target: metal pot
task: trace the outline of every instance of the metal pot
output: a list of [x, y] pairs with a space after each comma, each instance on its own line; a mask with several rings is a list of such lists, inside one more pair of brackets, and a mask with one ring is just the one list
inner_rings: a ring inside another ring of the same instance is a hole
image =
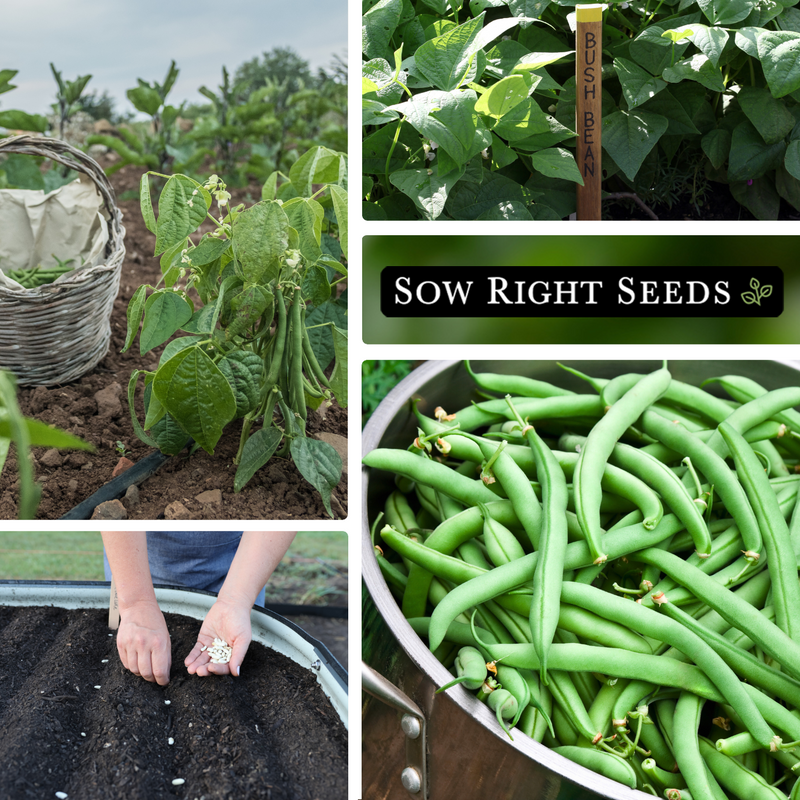
[[[435, 690], [453, 678], [407, 623], [381, 575], [370, 541], [370, 524], [382, 508], [383, 500], [393, 487], [388, 473], [363, 471], [362, 544], [363, 579], [365, 586], [363, 624], [363, 688], [373, 696], [364, 701], [362, 717], [362, 796], [371, 800], [417, 797], [435, 800], [487, 796], [501, 800], [566, 800], [570, 798], [615, 798], [619, 800], [643, 800], [651, 796], [603, 777], [568, 760], [519, 733], [512, 742], [502, 730], [489, 708], [460, 686], [436, 696]], [[409, 400], [414, 397], [421, 411], [430, 416], [437, 405], [453, 412], [475, 398], [474, 384], [461, 362], [441, 361], [425, 363], [395, 387], [374, 413], [363, 433], [363, 453], [382, 447], [406, 448], [416, 435], [417, 424]], [[710, 377], [734, 373], [748, 376], [770, 389], [797, 383], [800, 376], [796, 366], [784, 361], [669, 361], [669, 368], [676, 379], [697, 384]], [[588, 391], [585, 383], [552, 362], [524, 361], [472, 361], [472, 370], [524, 375], [550, 381], [579, 392]], [[655, 361], [568, 361], [569, 365], [590, 375], [609, 378], [625, 372], [649, 372], [661, 365]]]
[[[326, 647], [293, 623], [266, 609], [254, 605], [251, 614], [252, 639], [285, 656], [304, 668], [311, 670], [346, 728], [348, 724], [347, 673]], [[108, 608], [110, 587], [109, 582], [77, 581], [27, 581], [1, 580], [0, 585], [0, 605], [17, 606], [52, 606], [60, 608]], [[180, 614], [203, 620], [216, 599], [216, 594], [199, 590], [156, 585], [155, 590], [160, 609], [164, 612]]]

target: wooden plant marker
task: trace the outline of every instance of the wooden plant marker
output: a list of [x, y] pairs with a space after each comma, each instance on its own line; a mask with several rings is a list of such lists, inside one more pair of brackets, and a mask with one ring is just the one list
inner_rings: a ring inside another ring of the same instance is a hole
[[602, 92], [601, 79], [602, 43], [602, 5], [576, 5], [576, 117], [578, 138], [577, 164], [585, 185], [577, 185], [577, 220], [601, 220], [601, 188], [602, 178], [601, 155]]
[[113, 573], [111, 579], [109, 608], [108, 627], [112, 630], [117, 630], [120, 622], [120, 616], [117, 593]]

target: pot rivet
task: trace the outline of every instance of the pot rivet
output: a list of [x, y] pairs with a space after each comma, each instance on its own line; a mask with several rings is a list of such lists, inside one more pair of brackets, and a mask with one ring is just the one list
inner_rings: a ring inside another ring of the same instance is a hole
[[414, 794], [419, 793], [422, 785], [419, 773], [414, 767], [406, 767], [401, 774], [401, 781], [404, 787], [409, 793]]
[[321, 663], [319, 660], [315, 660], [315, 661], [311, 663], [311, 669], [318, 671], [321, 669]]
[[405, 714], [401, 720], [401, 727], [406, 736], [411, 739], [415, 739], [418, 738], [421, 732], [421, 726], [418, 718], [409, 714]]

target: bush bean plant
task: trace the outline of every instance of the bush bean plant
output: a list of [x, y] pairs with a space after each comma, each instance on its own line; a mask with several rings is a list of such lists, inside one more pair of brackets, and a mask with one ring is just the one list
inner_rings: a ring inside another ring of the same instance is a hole
[[[365, 217], [376, 219], [561, 219], [575, 211], [575, 184], [581, 180], [575, 161], [575, 43], [570, 23], [576, 0], [364, 0], [362, 29], [363, 69], [363, 192]], [[671, 205], [681, 198], [693, 203], [700, 215], [718, 184], [727, 184], [733, 197], [759, 219], [777, 219], [782, 201], [800, 211], [800, 16], [795, 0], [631, 0], [607, 4], [603, 17], [603, 171], [605, 192], [634, 192], [643, 203]]]
[[666, 366], [647, 374], [619, 374], [611, 380], [568, 370], [587, 384], [562, 385], [515, 375], [471, 372], [482, 400], [431, 412], [414, 407], [419, 432], [407, 450], [377, 447], [364, 457], [371, 474], [374, 555], [407, 620], [440, 660], [496, 712], [498, 722], [512, 738], [528, 736], [580, 764], [624, 784], [663, 797], [741, 798], [798, 796], [797, 751], [800, 730], [800, 588], [797, 558], [800, 547], [797, 465], [800, 461], [800, 386], [770, 390], [736, 373], [712, 377], [701, 387], [676, 379]]
[[[146, 225], [156, 236], [155, 255], [161, 257], [162, 283], [138, 287], [128, 307], [127, 351], [141, 326], [139, 341], [142, 355], [168, 341], [155, 371], [133, 371], [128, 392], [133, 424], [140, 439], [167, 453], [177, 453], [191, 440], [211, 454], [226, 427], [235, 420], [242, 420], [234, 489], [240, 490], [274, 454], [291, 457], [302, 475], [319, 491], [330, 515], [330, 493], [341, 477], [341, 460], [332, 445], [306, 436], [307, 411], [335, 398], [343, 408], [347, 402], [347, 341], [346, 294], [337, 294], [346, 274], [347, 234], [346, 156], [318, 146], [304, 154], [285, 177], [275, 172], [264, 186], [260, 202], [230, 208], [226, 185], [215, 175], [202, 184], [182, 174], [168, 177], [158, 201], [158, 217], [153, 211], [148, 172], [141, 182], [141, 208]], [[133, 401], [138, 379], [144, 378], [145, 420], [139, 423]], [[324, 371], [334, 362], [330, 378]]]

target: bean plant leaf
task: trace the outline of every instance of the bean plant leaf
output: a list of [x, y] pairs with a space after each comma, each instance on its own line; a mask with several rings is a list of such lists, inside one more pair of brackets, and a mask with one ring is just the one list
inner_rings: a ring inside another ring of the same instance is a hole
[[711, 27], [700, 23], [679, 26], [676, 31], [680, 33], [687, 33], [690, 41], [703, 53], [707, 56], [714, 66], [718, 66], [729, 37], [728, 31], [721, 27], [715, 26]]
[[800, 140], [796, 139], [788, 143], [784, 161], [785, 166], [790, 175], [800, 181]]
[[333, 342], [335, 354], [335, 366], [330, 379], [332, 393], [340, 406], [345, 409], [348, 404], [348, 332], [338, 328], [334, 325], [332, 329]]
[[719, 68], [715, 66], [705, 54], [698, 53], [677, 63], [672, 67], [665, 68], [661, 76], [669, 83], [677, 83], [686, 79], [695, 81], [715, 92], [725, 92], [725, 85], [722, 74]]
[[425, 169], [409, 170], [401, 170], [390, 175], [390, 182], [404, 194], [408, 196], [420, 210], [426, 219], [435, 220], [442, 214], [449, 192], [462, 176], [464, 171], [462, 166], [460, 169], [452, 171], [441, 177], [436, 172]]
[[731, 25], [747, 18], [756, 4], [756, 0], [697, 0], [699, 6], [711, 25]]
[[526, 99], [532, 82], [521, 75], [511, 75], [501, 80], [487, 89], [477, 100], [475, 104], [475, 109], [478, 113], [498, 119], [502, 118], [507, 112]]
[[139, 329], [141, 322], [146, 300], [146, 290], [153, 287], [146, 285], [141, 285], [134, 293], [129, 303], [127, 310], [127, 330], [125, 342], [121, 352], [126, 352], [130, 347]]
[[447, 211], [456, 220], [475, 220], [494, 209], [507, 210], [512, 203], [525, 204], [525, 192], [519, 183], [500, 173], [483, 170], [479, 181], [462, 182], [455, 189], [448, 203]]
[[328, 301], [331, 295], [331, 286], [328, 277], [328, 273], [324, 265], [319, 263], [310, 265], [306, 271], [301, 284], [303, 297], [309, 303], [314, 306], [319, 306]]
[[275, 452], [283, 437], [282, 431], [275, 427], [264, 427], [252, 434], [247, 440], [242, 451], [242, 455], [234, 479], [234, 492], [240, 492], [256, 472], [266, 464]]
[[274, 309], [274, 297], [272, 292], [267, 288], [258, 284], [250, 284], [243, 287], [241, 291], [230, 300], [230, 315], [225, 330], [225, 336], [229, 341], [245, 334], [248, 328], [254, 327], [261, 318], [263, 323], [272, 320]]
[[154, 255], [159, 256], [195, 231], [205, 219], [211, 204], [210, 194], [195, 181], [183, 175], [173, 175], [167, 182], [160, 196], [159, 203], [159, 213], [156, 225], [156, 242]]
[[637, 35], [630, 45], [629, 49], [632, 60], [654, 75], [659, 75], [674, 61], [680, 60], [683, 54], [689, 46], [689, 42], [685, 41], [676, 45], [663, 38], [664, 28], [657, 25], [652, 25]]
[[537, 171], [549, 177], [572, 181], [581, 185], [585, 185], [573, 154], [564, 148], [555, 147], [535, 152], [530, 156], [531, 166]]
[[289, 173], [290, 180], [300, 197], [307, 197], [313, 193], [314, 184], [345, 185], [347, 172], [346, 157], [341, 153], [334, 151], [322, 146], [317, 146], [304, 153], [292, 166]]
[[204, 266], [213, 262], [220, 257], [227, 251], [231, 244], [230, 239], [221, 239], [209, 236], [204, 236], [200, 243], [189, 251], [188, 256], [193, 266], [196, 267]]
[[415, 52], [415, 63], [417, 68], [437, 89], [448, 92], [458, 88], [465, 80], [474, 63], [475, 51], [471, 46], [483, 25], [484, 13], [473, 18], [437, 37], [426, 42]]
[[[476, 152], [474, 148], [478, 129], [478, 116], [475, 110], [476, 93], [472, 90], [445, 92], [433, 90], [416, 95], [413, 100], [392, 107], [405, 115], [409, 123], [424, 137], [443, 147], [457, 164], [463, 164]], [[490, 138], [487, 130], [486, 136]]]
[[149, 173], [145, 173], [141, 175], [140, 184], [140, 206], [143, 219], [148, 230], [155, 235], [156, 232], [156, 222], [152, 202], [149, 183]]
[[320, 246], [324, 216], [324, 210], [316, 200], [301, 198], [296, 198], [283, 204], [282, 208], [288, 217], [290, 225], [297, 231], [299, 238], [299, 248], [305, 258], [309, 261], [314, 262], [323, 254]]
[[757, 50], [768, 86], [774, 98], [784, 97], [800, 88], [800, 33], [785, 31], [778, 32], [764, 31], [757, 36]]
[[306, 437], [298, 437], [291, 440], [290, 451], [295, 465], [303, 477], [320, 493], [326, 510], [329, 516], [333, 517], [330, 504], [331, 493], [341, 480], [342, 466], [341, 458], [333, 446], [328, 443]]
[[153, 425], [150, 432], [156, 443], [157, 448], [163, 453], [169, 455], [176, 455], [181, 452], [189, 441], [189, 437], [181, 428], [172, 416], [166, 413]]
[[333, 205], [339, 230], [339, 243], [345, 258], [348, 258], [348, 217], [347, 192], [339, 186], [331, 186], [330, 188]]
[[793, 129], [796, 123], [794, 116], [786, 107], [784, 103], [774, 98], [768, 89], [750, 86], [743, 86], [737, 96], [739, 106], [767, 144], [774, 144], [784, 139]]
[[140, 337], [140, 351], [142, 355], [165, 342], [178, 330], [191, 319], [193, 312], [192, 306], [182, 295], [170, 290], [159, 290], [150, 295], [144, 306], [144, 321]]
[[715, 129], [703, 136], [701, 140], [701, 147], [715, 169], [721, 169], [728, 158], [731, 144], [731, 132], [725, 129]]
[[729, 158], [728, 177], [730, 181], [745, 181], [759, 178], [769, 171], [778, 167], [784, 160], [786, 145], [782, 140], [773, 144], [767, 144], [748, 120], [736, 126], [733, 131]]
[[668, 86], [665, 81], [653, 76], [634, 62], [623, 58], [615, 58], [613, 65], [619, 79], [623, 94], [630, 110], [651, 99], [659, 92]]
[[369, 59], [373, 58], [384, 57], [389, 50], [391, 38], [400, 20], [403, 5], [402, 0], [382, 0], [362, 15], [362, 51]]
[[181, 427], [203, 449], [212, 454], [225, 426], [234, 418], [236, 411], [236, 400], [233, 390], [225, 377], [207, 354], [198, 346], [181, 351], [159, 368], [153, 380], [153, 390], [160, 401]]
[[250, 283], [268, 283], [278, 275], [280, 268], [280, 261], [289, 244], [289, 219], [278, 201], [261, 201], [238, 214], [233, 224], [233, 247], [237, 261], [239, 274]]
[[655, 146], [668, 127], [667, 118], [640, 110], [626, 112], [620, 111], [603, 118], [602, 139], [602, 148], [607, 151], [629, 180], [633, 180], [647, 155]]
[[264, 376], [264, 366], [263, 359], [252, 351], [239, 350], [230, 352], [216, 364], [229, 383], [234, 393], [236, 405], [236, 418], [240, 418], [257, 408], [261, 400], [260, 391], [260, 385]]
[[330, 301], [310, 311], [306, 317], [306, 324], [309, 341], [321, 368], [326, 370], [335, 356], [335, 349], [332, 336], [331, 328], [333, 324], [341, 330], [346, 330], [348, 326], [347, 311], [346, 306], [339, 302]]

